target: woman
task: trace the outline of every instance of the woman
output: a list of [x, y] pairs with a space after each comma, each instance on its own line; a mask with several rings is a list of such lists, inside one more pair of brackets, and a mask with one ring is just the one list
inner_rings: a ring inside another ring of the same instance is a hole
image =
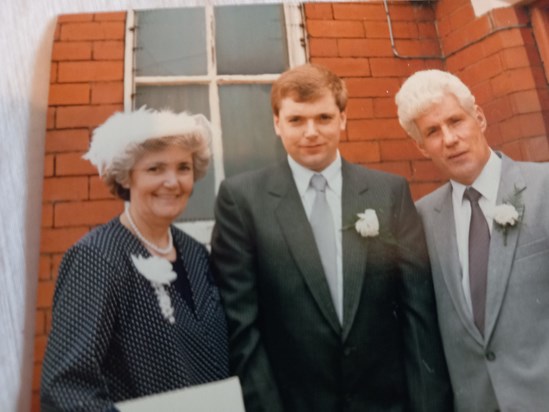
[[213, 130], [203, 115], [176, 114], [168, 111], [157, 112], [143, 108], [135, 112], [115, 114], [94, 131], [90, 150], [84, 157], [93, 163], [113, 193], [127, 201], [124, 213], [87, 234], [66, 253], [61, 264], [54, 298], [52, 327], [43, 365], [41, 392], [41, 410], [113, 410], [115, 402], [221, 379], [228, 377], [228, 349], [225, 317], [210, 270], [208, 253], [204, 247], [170, 224], [183, 211], [192, 192], [194, 182], [205, 175], [210, 157], [209, 142]]

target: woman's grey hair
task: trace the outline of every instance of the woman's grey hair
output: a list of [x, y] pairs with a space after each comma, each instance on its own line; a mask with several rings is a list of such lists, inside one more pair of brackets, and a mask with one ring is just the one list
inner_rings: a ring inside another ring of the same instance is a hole
[[104, 171], [103, 178], [111, 193], [126, 201], [130, 200], [130, 191], [123, 186], [129, 181], [131, 171], [135, 164], [145, 153], [150, 152], [158, 151], [170, 146], [177, 146], [187, 151], [191, 152], [193, 165], [193, 177], [195, 182], [206, 175], [211, 155], [211, 151], [209, 145], [209, 137], [197, 131], [182, 135], [168, 136], [148, 139], [141, 143], [136, 145], [129, 145], [122, 155], [116, 157], [108, 168]]
[[432, 69], [419, 71], [410, 76], [403, 84], [395, 97], [397, 108], [399, 122], [402, 127], [416, 142], [421, 143], [422, 139], [421, 133], [417, 127], [415, 121], [418, 117], [424, 114], [433, 104], [441, 102], [444, 97], [448, 94], [453, 94], [465, 111], [473, 115], [475, 112], [475, 99], [468, 87], [456, 76], [448, 72]]

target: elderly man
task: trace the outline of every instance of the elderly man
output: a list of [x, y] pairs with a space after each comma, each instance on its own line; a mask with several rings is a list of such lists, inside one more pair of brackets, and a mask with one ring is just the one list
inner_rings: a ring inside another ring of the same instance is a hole
[[420, 151], [427, 157], [449, 178], [449, 182], [416, 203], [424, 224], [433, 273], [441, 332], [455, 398], [456, 410], [465, 412], [508, 411], [543, 411], [549, 408], [549, 198], [549, 165], [514, 161], [490, 148], [485, 137], [486, 119], [470, 91], [455, 75], [437, 70], [419, 71], [406, 80], [396, 97], [399, 120], [402, 126], [415, 141]]
[[232, 369], [242, 381], [246, 407], [249, 412], [446, 411], [451, 409], [451, 392], [438, 329], [433, 288], [424, 236], [406, 181], [402, 178], [350, 164], [340, 157], [338, 148], [341, 132], [345, 129], [347, 92], [343, 81], [324, 67], [306, 64], [283, 73], [271, 88], [275, 129], [289, 156], [282, 163], [228, 179], [221, 184], [216, 206], [216, 223], [212, 240], [212, 257], [229, 322]]

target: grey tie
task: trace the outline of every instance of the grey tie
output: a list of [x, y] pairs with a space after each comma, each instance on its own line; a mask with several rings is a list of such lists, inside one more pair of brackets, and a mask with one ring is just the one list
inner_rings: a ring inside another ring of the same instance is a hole
[[465, 190], [464, 197], [469, 200], [471, 207], [471, 217], [469, 231], [469, 279], [474, 321], [479, 331], [484, 335], [486, 297], [487, 285], [487, 274], [490, 239], [490, 233], [487, 221], [478, 203], [481, 194], [475, 189], [470, 187]]
[[337, 273], [335, 232], [333, 219], [326, 197], [326, 192], [327, 180], [320, 174], [314, 174], [311, 179], [310, 185], [314, 188], [316, 194], [311, 213], [310, 222], [322, 263], [334, 306], [341, 323], [342, 317], [340, 313], [337, 295]]

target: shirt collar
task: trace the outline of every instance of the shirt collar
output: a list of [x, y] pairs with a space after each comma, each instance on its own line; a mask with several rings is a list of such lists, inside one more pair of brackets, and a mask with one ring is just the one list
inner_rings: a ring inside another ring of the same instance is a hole
[[[482, 196], [490, 201], [490, 202], [495, 203], [499, 186], [499, 182], [501, 174], [501, 168], [502, 160], [494, 151], [490, 149], [490, 156], [486, 164], [480, 174], [471, 186], [479, 192]], [[452, 187], [454, 197], [461, 202], [463, 198], [464, 191], [468, 186], [462, 184], [454, 180], [450, 180]]]
[[342, 186], [341, 171], [342, 160], [339, 151], [337, 151], [335, 160], [323, 170], [320, 172], [316, 172], [301, 165], [288, 155], [288, 162], [294, 178], [300, 196], [303, 196], [309, 187], [311, 178], [314, 174], [318, 173], [323, 175], [327, 181], [328, 188], [340, 195]]

